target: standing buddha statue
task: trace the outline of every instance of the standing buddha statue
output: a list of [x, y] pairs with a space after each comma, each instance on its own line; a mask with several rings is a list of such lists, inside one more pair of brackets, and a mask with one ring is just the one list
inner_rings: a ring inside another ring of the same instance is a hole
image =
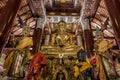
[[22, 39], [23, 40], [20, 40], [18, 44], [13, 51], [11, 51], [6, 59], [4, 64], [4, 68], [7, 70], [4, 71], [4, 75], [18, 77], [22, 76], [20, 75], [23, 74], [23, 64], [26, 60], [30, 58], [31, 53], [30, 52], [30, 48], [33, 44], [32, 38], [28, 37], [29, 32], [29, 30], [30, 32], [29, 27], [24, 27], [23, 31], [23, 35], [24, 35]]

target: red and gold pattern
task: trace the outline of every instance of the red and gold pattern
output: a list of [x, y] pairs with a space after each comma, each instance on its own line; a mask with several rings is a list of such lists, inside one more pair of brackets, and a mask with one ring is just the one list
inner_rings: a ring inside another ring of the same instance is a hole
[[35, 54], [32, 59], [30, 63], [29, 70], [28, 68], [28, 73], [25, 77], [24, 80], [32, 80], [33, 77], [34, 79], [35, 80], [39, 80], [40, 72], [41, 74], [41, 69], [43, 68], [42, 76], [40, 76], [44, 79], [42, 80], [45, 80], [46, 76], [46, 58], [42, 52], [38, 52], [40, 53]]

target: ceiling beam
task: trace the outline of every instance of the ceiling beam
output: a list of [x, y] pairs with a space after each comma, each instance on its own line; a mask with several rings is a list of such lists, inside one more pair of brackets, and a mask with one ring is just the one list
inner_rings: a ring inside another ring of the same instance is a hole
[[28, 4], [24, 4], [26, 5], [21, 6], [19, 10], [21, 10], [28, 6]]
[[106, 8], [101, 5], [99, 7], [105, 10], [108, 10]]
[[99, 6], [99, 9], [103, 11], [105, 13], [107, 13], [107, 9], [105, 7], [101, 6]]
[[50, 8], [45, 10], [48, 12], [66, 12], [70, 13], [68, 12], [72, 13], [72, 12], [76, 13], [80, 13], [80, 9], [76, 8], [77, 9], [71, 8], [52, 8], [50, 9]]
[[[28, 20], [33, 17], [31, 16], [21, 21], [27, 22], [27, 20]], [[19, 23], [17, 24], [15, 24], [14, 27], [16, 26], [20, 26]], [[33, 21], [33, 20], [32, 19], [32, 21]]]
[[[13, 26], [15, 27], [19, 27], [22, 26], [17, 24], [15, 25]], [[35, 21], [36, 20], [33, 20], [28, 23], [31, 23]], [[15, 32], [20, 28], [18, 28], [18, 29], [13, 32]], [[35, 25], [31, 26], [32, 27]], [[28, 18], [28, 20], [29, 20], [29, 19]], [[27, 21], [26, 20], [26, 22], [27, 22]]]
[[31, 13], [31, 10], [29, 10], [25, 12], [20, 15], [21, 16], [23, 16], [29, 13]]
[[4, 8], [0, 8], [0, 13], [2, 13], [2, 9]]
[[2, 0], [3, 2], [7, 2], [9, 0]]
[[45, 0], [45, 6], [48, 7], [52, 8], [53, 4], [53, 0]]
[[74, 6], [75, 8], [77, 5], [77, 0], [73, 0]]
[[[23, 35], [13, 35], [16, 37], [23, 37]], [[28, 37], [33, 37], [33, 35], [29, 35]]]
[[18, 31], [18, 30], [22, 28], [19, 28], [14, 31], [11, 32], [14, 33]]
[[28, 20], [32, 17], [34, 17], [32, 15], [27, 18], [22, 21], [27, 21]]
[[[110, 28], [104, 29], [108, 31], [108, 29], [112, 29], [112, 27], [108, 27]], [[92, 31], [96, 31], [96, 29], [92, 29]], [[100, 30], [101, 30], [101, 29], [100, 28]]]
[[115, 37], [103, 37], [106, 39], [115, 39]]
[[68, 12], [46, 12], [47, 16], [80, 16], [80, 13], [78, 13], [72, 12], [74, 13]]
[[95, 17], [93, 18], [95, 19], [101, 23], [102, 22], [99, 18]]
[[[104, 39], [115, 39], [115, 37], [105, 37], [104, 35]], [[94, 35], [93, 38], [96, 38]]]
[[100, 25], [94, 21], [90, 22], [95, 24], [97, 24], [93, 26], [96, 27], [98, 26], [99, 27], [102, 25]]
[[33, 15], [34, 16], [38, 15], [37, 14], [34, 4], [33, 0], [27, 0], [28, 3], [30, 8]]
[[89, 16], [94, 17], [98, 9], [98, 8], [100, 5], [101, 0], [95, 0], [95, 1], [91, 10], [91, 15]]
[[[33, 20], [28, 23], [31, 23], [35, 21], [33, 18]], [[28, 20], [29, 20], [29, 19], [28, 18]]]
[[46, 13], [45, 14], [45, 10], [43, 0], [27, 0], [32, 13], [34, 17], [44, 17]]
[[105, 15], [98, 11], [97, 10], [96, 15], [98, 15], [104, 17], [104, 18], [108, 18], [109, 17]]
[[20, 24], [21, 25], [24, 23], [23, 20], [22, 20], [20, 15], [17, 15], [18, 19], [18, 21]]
[[98, 20], [100, 19], [94, 18], [92, 22], [94, 21], [95, 23], [99, 24], [100, 27], [101, 25], [101, 21]]
[[106, 29], [107, 32], [113, 35], [116, 35], [114, 33]]

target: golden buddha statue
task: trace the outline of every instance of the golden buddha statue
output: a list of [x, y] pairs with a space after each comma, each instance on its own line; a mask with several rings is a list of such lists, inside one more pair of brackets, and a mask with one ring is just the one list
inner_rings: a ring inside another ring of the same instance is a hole
[[66, 23], [63, 21], [62, 21], [58, 24], [59, 26], [58, 25], [59, 29], [57, 30], [59, 30], [57, 34], [56, 35], [56, 39], [55, 40], [57, 45], [61, 47], [65, 46], [66, 47], [72, 45], [74, 45], [73, 39], [73, 35], [69, 33], [66, 32], [66, 28], [64, 27], [66, 27]]
[[68, 54], [66, 53], [71, 54], [77, 53], [77, 51], [81, 48], [76, 45], [75, 44], [74, 38], [75, 34], [68, 32], [66, 27], [66, 23], [64, 21], [60, 21], [58, 24], [56, 32], [52, 33], [51, 32], [50, 44], [48, 45], [43, 45], [41, 48], [41, 50], [45, 53], [51, 52], [49, 53], [52, 54], [57, 54], [61, 53]]
[[[33, 44], [32, 38], [28, 37], [29, 34], [30, 33], [25, 30], [23, 30], [23, 35], [24, 35], [22, 39], [20, 40], [18, 44], [15, 48], [15, 49], [11, 51], [6, 59], [4, 64], [4, 68], [6, 69], [3, 74], [5, 75], [17, 77], [21, 77], [22, 76], [21, 73], [22, 75], [24, 71], [23, 67], [24, 69], [24, 64], [22, 63], [24, 63], [30, 59], [32, 58], [32, 56], [30, 52], [30, 48]], [[31, 29], [29, 27], [25, 27], [27, 29]]]

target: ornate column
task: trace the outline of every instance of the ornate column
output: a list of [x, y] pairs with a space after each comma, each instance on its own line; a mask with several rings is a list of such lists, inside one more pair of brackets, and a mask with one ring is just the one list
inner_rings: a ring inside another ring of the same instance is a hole
[[48, 34], [45, 36], [45, 40], [44, 45], [49, 45], [50, 38], [50, 34]]
[[13, 26], [12, 25], [18, 10], [20, 6], [22, 0], [8, 0], [7, 4], [4, 9], [3, 9], [1, 14], [0, 17], [0, 51], [2, 51], [2, 50], [5, 46], [8, 41], [10, 33], [11, 33]]
[[89, 19], [83, 19], [81, 23], [82, 24], [83, 32], [84, 46], [85, 51], [89, 54], [88, 55], [89, 58], [92, 53], [93, 49], [92, 48], [93, 44], [90, 43], [93, 42], [93, 38], [91, 36], [90, 26], [89, 23]]
[[109, 14], [111, 19], [113, 29], [115, 34], [115, 38], [117, 42], [119, 48], [120, 50], [120, 1], [118, 0], [104, 0], [105, 3]]
[[46, 21], [46, 28], [48, 28], [48, 31], [45, 36], [44, 45], [49, 45], [50, 39], [51, 30], [50, 25], [50, 20], [48, 18]]
[[[82, 35], [80, 30], [78, 29], [81, 27], [79, 23], [78, 25], [79, 22], [76, 22], [74, 26], [75, 28], [76, 41], [77, 45], [79, 46], [83, 46]], [[74, 32], [74, 29], [73, 30]]]
[[36, 22], [37, 20], [35, 31], [34, 29], [33, 42], [33, 54], [34, 54], [40, 51], [42, 42], [43, 37], [42, 39], [44, 32], [44, 25], [46, 21], [45, 22], [45, 18], [37, 18]]
[[83, 46], [82, 39], [81, 35], [77, 35], [77, 45], [79, 46]]

